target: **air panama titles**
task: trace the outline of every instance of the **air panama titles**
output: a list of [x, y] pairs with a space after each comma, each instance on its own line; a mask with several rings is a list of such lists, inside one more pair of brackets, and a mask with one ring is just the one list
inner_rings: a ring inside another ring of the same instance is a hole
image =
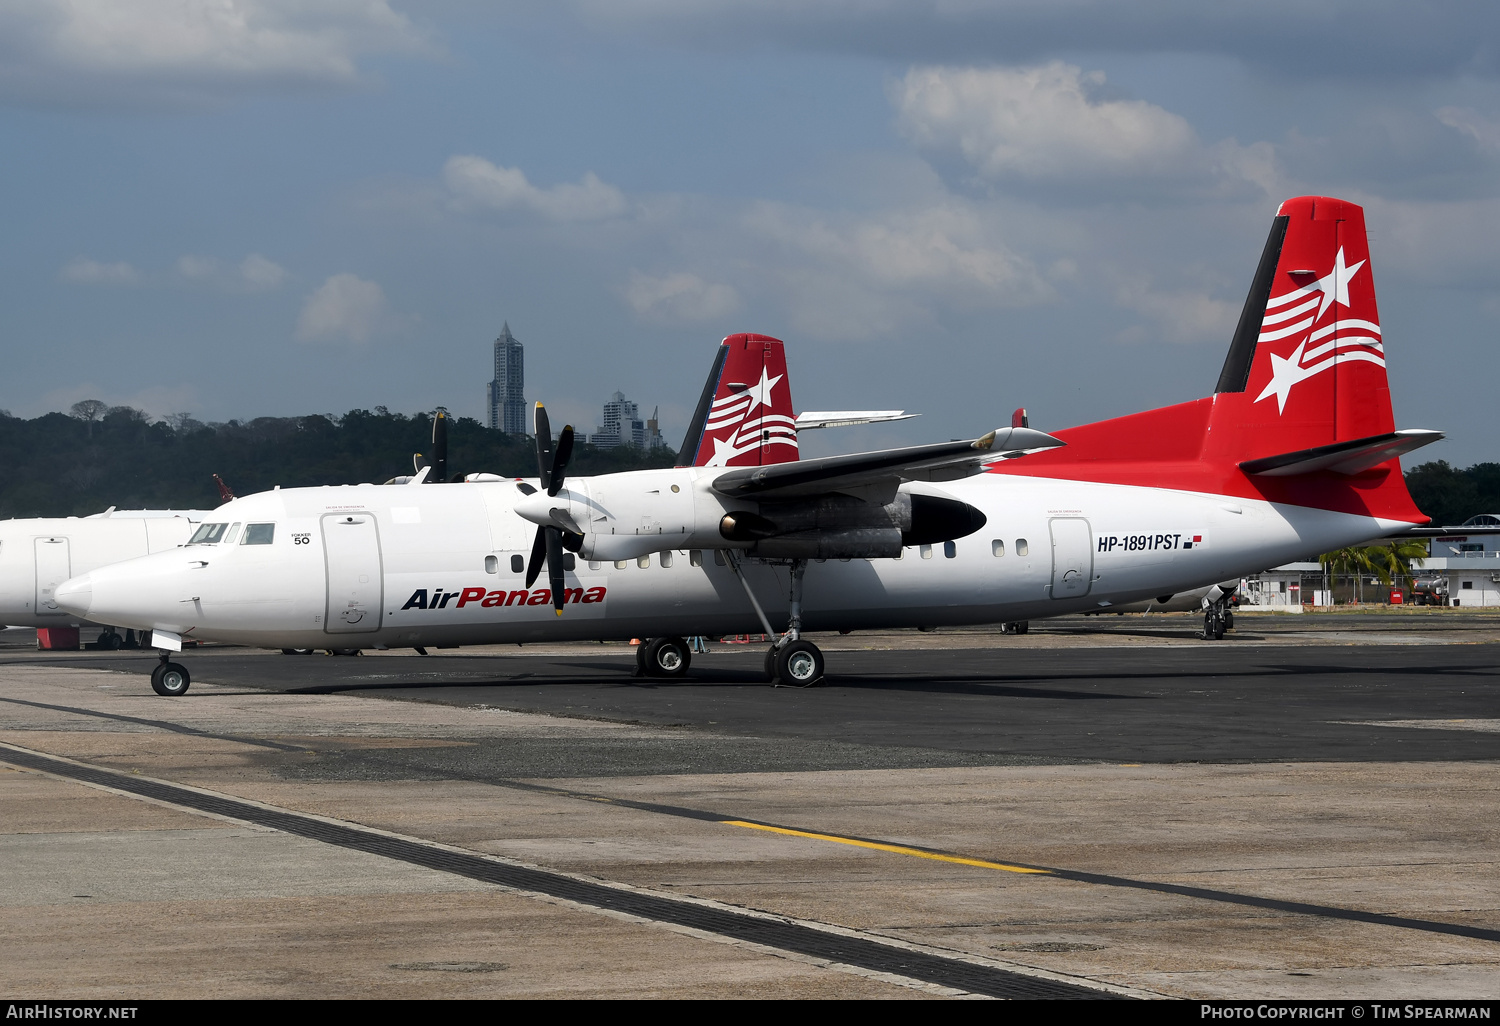
[[[544, 606], [552, 604], [552, 594], [550, 589], [504, 591], [500, 590], [488, 591], [484, 588], [470, 587], [449, 593], [438, 587], [429, 594], [428, 589], [417, 589], [402, 607], [402, 611], [410, 609], [446, 609], [452, 599], [458, 599], [453, 608], [461, 608], [474, 602], [483, 607], [518, 606]], [[587, 588], [564, 588], [564, 599], [566, 603], [592, 604], [604, 601], [606, 588], [602, 586]]]

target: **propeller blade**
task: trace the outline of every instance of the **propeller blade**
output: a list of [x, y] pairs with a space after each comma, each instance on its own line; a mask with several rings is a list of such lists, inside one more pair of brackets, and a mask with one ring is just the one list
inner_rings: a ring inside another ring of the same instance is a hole
[[574, 442], [574, 431], [571, 425], [565, 425], [561, 432], [552, 463], [552, 468], [548, 490], [549, 496], [555, 496], [562, 487], [565, 480], [566, 466], [571, 456]]
[[421, 453], [417, 453], [413, 455], [414, 473], [421, 473], [424, 469], [429, 467], [429, 463]]
[[544, 528], [546, 536], [546, 552], [553, 603], [556, 615], [561, 616], [565, 598], [564, 562], [563, 557], [562, 532], [554, 528]]
[[525, 581], [525, 588], [530, 589], [535, 582], [538, 576], [547, 553], [547, 546], [545, 534], [549, 529], [545, 527], [539, 527], [536, 533], [532, 550], [528, 563]]
[[439, 409], [434, 415], [432, 436], [433, 470], [429, 480], [435, 483], [443, 483], [447, 478], [448, 434], [448, 419], [446, 411]]
[[554, 462], [552, 437], [550, 430], [550, 423], [542, 402], [536, 402], [534, 412], [534, 427], [537, 450], [538, 467], [541, 486], [551, 495], [556, 493], [550, 486], [552, 466]]

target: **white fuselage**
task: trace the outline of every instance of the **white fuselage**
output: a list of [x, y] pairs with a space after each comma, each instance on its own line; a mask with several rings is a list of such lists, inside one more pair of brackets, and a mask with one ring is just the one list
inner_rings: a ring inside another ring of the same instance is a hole
[[[682, 468], [580, 480], [557, 499], [591, 535], [565, 579], [568, 600], [561, 616], [555, 615], [545, 572], [528, 590], [523, 571], [537, 528], [513, 511], [526, 497], [514, 482], [400, 486], [350, 486], [278, 490], [236, 500], [215, 511], [211, 519], [237, 526], [235, 543], [197, 544], [98, 569], [67, 583], [58, 600], [70, 610], [120, 626], [159, 630], [195, 639], [271, 647], [399, 647], [760, 632], [761, 624], [740, 582], [715, 550], [730, 547], [702, 526], [716, 524], [718, 511], [746, 507], [706, 489], [718, 470]], [[1199, 493], [991, 474], [925, 488], [980, 508], [988, 522], [982, 530], [948, 544], [907, 547], [899, 559], [812, 560], [804, 577], [803, 629], [815, 631], [1006, 622], [1093, 610], [1201, 587], [1380, 535], [1398, 525], [1368, 517]], [[744, 575], [778, 631], [788, 623], [788, 566], [748, 559]], [[270, 542], [243, 544], [251, 524], [274, 525]]]
[[81, 618], [58, 606], [53, 591], [66, 580], [105, 565], [179, 547], [185, 543], [205, 515], [205, 511], [139, 510], [87, 517], [13, 519], [0, 522], [0, 623], [11, 626], [56, 627], [74, 624]]

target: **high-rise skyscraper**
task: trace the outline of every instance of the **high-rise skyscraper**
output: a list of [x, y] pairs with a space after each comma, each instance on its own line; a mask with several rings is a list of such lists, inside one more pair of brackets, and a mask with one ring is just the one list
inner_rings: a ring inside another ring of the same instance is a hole
[[600, 448], [613, 448], [620, 445], [632, 445], [641, 446], [644, 424], [638, 418], [638, 405], [626, 399], [622, 392], [615, 392], [603, 408], [603, 422], [591, 439], [592, 444]]
[[488, 427], [512, 434], [528, 434], [531, 427], [527, 423], [524, 393], [524, 353], [522, 344], [511, 334], [507, 320], [494, 344], [494, 378], [487, 386]]

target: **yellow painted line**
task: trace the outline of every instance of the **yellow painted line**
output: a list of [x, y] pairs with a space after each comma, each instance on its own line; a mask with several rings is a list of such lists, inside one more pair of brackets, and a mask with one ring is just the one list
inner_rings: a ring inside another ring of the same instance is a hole
[[721, 824], [785, 835], [825, 841], [949, 863], [1023, 874], [1049, 874], [1050, 870], [1025, 867], [931, 852], [903, 846], [862, 840], [834, 835], [770, 826], [751, 822], [727, 820]]

